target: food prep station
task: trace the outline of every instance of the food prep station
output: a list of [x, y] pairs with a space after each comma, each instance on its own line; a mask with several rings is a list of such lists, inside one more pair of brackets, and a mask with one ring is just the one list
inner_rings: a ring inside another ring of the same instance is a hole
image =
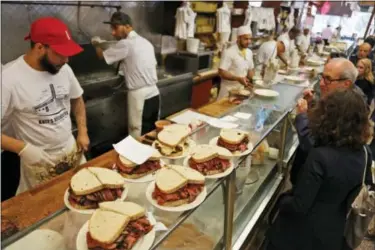
[[[211, 115], [221, 117], [239, 112], [252, 114], [249, 120], [238, 119], [239, 129], [250, 132], [254, 153], [257, 147], [267, 140], [270, 146], [280, 149], [277, 159], [270, 159], [265, 154], [263, 164], [250, 166], [250, 155], [240, 158], [234, 171], [226, 177], [216, 180], [206, 180], [207, 194], [205, 201], [196, 208], [183, 212], [168, 212], [157, 209], [148, 202], [145, 193], [148, 183], [128, 183], [129, 191], [127, 199], [142, 205], [155, 216], [156, 221], [161, 222], [166, 226], [167, 230], [157, 231], [156, 236], [151, 249], [246, 249], [246, 245], [260, 247], [264, 238], [264, 234], [270, 219], [269, 215], [278, 196], [285, 188], [289, 163], [298, 145], [298, 140], [292, 125], [293, 111], [297, 100], [301, 97], [306, 85], [285, 82], [280, 75], [277, 83], [270, 87], [280, 94], [277, 98], [268, 98], [255, 95], [238, 105], [228, 109], [220, 114]], [[98, 130], [97, 136], [99, 143], [94, 143], [93, 148], [97, 145], [95, 156], [109, 150], [108, 145], [104, 146], [100, 149], [100, 145], [116, 137], [124, 139], [126, 123], [118, 124], [118, 117], [126, 117], [124, 105], [119, 104], [124, 102], [124, 91], [121, 86], [120, 79], [117, 75], [108, 80], [115, 84], [109, 88], [107, 83], [102, 86], [108, 89], [107, 93], [101, 89], [91, 91], [104, 96], [86, 99], [89, 126], [96, 126]], [[30, 233], [38, 229], [50, 229], [58, 232], [63, 235], [67, 249], [75, 249], [77, 233], [90, 216], [73, 212], [62, 206], [60, 210], [54, 212], [3, 241], [1, 246], [6, 247]], [[162, 117], [172, 117], [176, 113], [189, 107], [190, 102], [189, 98], [193, 84], [193, 76], [190, 72], [159, 80], [158, 86], [162, 94]], [[208, 144], [211, 139], [219, 135], [220, 129], [207, 124], [193, 132], [190, 137], [197, 144]], [[115, 160], [116, 154], [111, 152], [90, 161], [82, 166], [90, 166], [111, 167]], [[306, 79], [309, 86], [313, 86], [317, 81], [317, 77], [309, 78], [309, 74], [301, 73], [301, 77]], [[212, 103], [207, 105], [200, 110], [208, 116]], [[173, 160], [173, 164], [182, 164], [183, 159]], [[112, 131], [110, 125], [119, 130], [121, 125], [122, 131]], [[200, 247], [197, 239], [201, 239], [202, 244]], [[321, 71], [323, 67], [316, 67], [317, 71]], [[86, 97], [90, 95], [90, 91], [86, 91]], [[105, 115], [105, 119], [100, 118]], [[168, 163], [172, 162], [164, 159]]]

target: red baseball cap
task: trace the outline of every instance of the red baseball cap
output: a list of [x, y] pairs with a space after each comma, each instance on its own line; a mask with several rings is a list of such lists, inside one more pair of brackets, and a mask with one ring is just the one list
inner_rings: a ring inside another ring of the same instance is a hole
[[45, 17], [38, 19], [32, 23], [29, 35], [27, 35], [23, 40], [30, 40], [36, 43], [40, 43], [48, 45], [57, 53], [61, 55], [69, 57], [77, 54], [83, 51], [82, 47], [73, 41], [70, 33], [67, 27], [63, 22], [56, 18], [52, 17]]

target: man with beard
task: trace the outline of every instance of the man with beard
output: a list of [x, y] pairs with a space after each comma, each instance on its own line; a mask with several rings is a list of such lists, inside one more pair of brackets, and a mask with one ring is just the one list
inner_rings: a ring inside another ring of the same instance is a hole
[[96, 47], [96, 51], [99, 58], [104, 58], [107, 64], [112, 64], [116, 62], [121, 62], [121, 66], [124, 76], [127, 89], [128, 109], [129, 134], [136, 138], [155, 129], [155, 123], [158, 119], [159, 115], [159, 91], [156, 85], [157, 81], [157, 76], [156, 69], [157, 63], [154, 48], [152, 44], [133, 30], [131, 18], [126, 14], [122, 12], [115, 12], [112, 16], [110, 21], [104, 23], [111, 24], [112, 34], [118, 41], [115, 45], [109, 48], [104, 51], [98, 46], [98, 42], [94, 41], [91, 43]]
[[237, 43], [224, 51], [221, 61], [219, 69], [219, 74], [222, 79], [220, 90], [218, 97], [218, 100], [228, 96], [230, 89], [241, 87], [251, 87], [250, 81], [254, 74], [254, 70], [253, 55], [252, 51], [248, 48], [251, 42], [251, 31], [249, 27], [245, 26], [242, 26], [238, 28], [237, 36], [238, 34]]
[[[14, 136], [3, 130], [1, 137], [2, 149], [19, 154], [21, 161], [21, 179], [17, 193], [22, 192], [42, 182], [47, 181], [73, 167], [78, 166], [83, 159], [81, 152], [88, 150], [89, 140], [87, 132], [85, 105], [82, 96], [83, 91], [72, 70], [67, 64], [68, 58], [81, 52], [82, 48], [73, 41], [66, 25], [58, 19], [49, 17], [39, 19], [32, 23], [30, 33], [25, 39], [31, 41], [31, 47], [29, 51], [15, 60], [5, 65], [2, 69], [2, 124], [10, 126]], [[70, 115], [71, 109], [76, 119], [78, 130], [77, 142], [73, 136]], [[12, 167], [3, 164], [3, 168]]]

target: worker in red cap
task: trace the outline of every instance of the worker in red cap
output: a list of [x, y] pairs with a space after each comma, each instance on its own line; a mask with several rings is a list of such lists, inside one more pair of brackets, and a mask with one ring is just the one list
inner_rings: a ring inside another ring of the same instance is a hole
[[[30, 41], [31, 47], [26, 53], [15, 60], [5, 65], [2, 69], [2, 124], [11, 125], [12, 135], [2, 132], [1, 139], [2, 149], [8, 151], [16, 153], [21, 157], [21, 179], [17, 193], [22, 192], [44, 181], [49, 180], [71, 168], [79, 165], [84, 158], [81, 152], [88, 150], [89, 140], [87, 132], [85, 104], [82, 97], [83, 91], [72, 70], [67, 63], [69, 57], [80, 53], [83, 49], [73, 41], [72, 37], [66, 25], [58, 19], [51, 17], [47, 17], [39, 19], [32, 23], [29, 35], [24, 38]], [[70, 114], [72, 108], [78, 128], [77, 141], [72, 134], [72, 128]]]

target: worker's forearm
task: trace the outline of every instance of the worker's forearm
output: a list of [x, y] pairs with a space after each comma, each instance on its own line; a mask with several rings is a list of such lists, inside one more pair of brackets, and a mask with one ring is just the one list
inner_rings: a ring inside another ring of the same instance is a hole
[[12, 152], [19, 154], [25, 146], [25, 143], [22, 141], [6, 135], [5, 134], [1, 134], [1, 148], [4, 150]]
[[251, 70], [249, 70], [248, 73], [247, 77], [250, 79], [252, 79], [255, 74], [255, 70], [253, 69]]
[[103, 59], [104, 58], [103, 54], [103, 50], [99, 47], [97, 46], [95, 47], [96, 53], [99, 59]]
[[280, 60], [287, 66], [288, 66], [287, 60], [285, 59], [284, 55], [279, 55]]
[[73, 113], [75, 117], [77, 125], [78, 133], [87, 133], [87, 132], [86, 111], [84, 102], [82, 97], [80, 97], [76, 99], [72, 99], [72, 107]]
[[226, 80], [233, 81], [238, 81], [240, 77], [236, 76], [228, 71], [220, 69], [219, 68], [219, 73], [220, 77]]

